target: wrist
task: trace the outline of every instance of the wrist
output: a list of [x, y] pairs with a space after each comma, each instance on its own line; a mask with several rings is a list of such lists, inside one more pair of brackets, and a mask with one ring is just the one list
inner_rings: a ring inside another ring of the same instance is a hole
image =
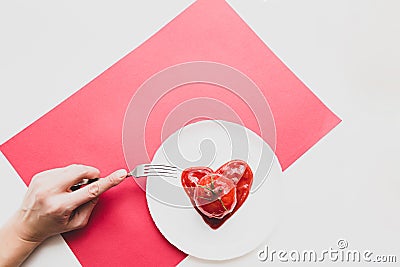
[[30, 241], [22, 238], [17, 231], [15, 227], [15, 223], [17, 223], [14, 215], [0, 230], [0, 266], [19, 266], [41, 242]]
[[26, 216], [28, 211], [22, 210], [18, 210], [14, 215], [9, 221], [10, 228], [14, 233], [17, 238], [23, 242], [29, 244], [39, 244], [43, 242], [49, 236], [45, 236], [39, 230], [35, 224], [36, 223], [31, 223], [29, 218], [33, 216]]

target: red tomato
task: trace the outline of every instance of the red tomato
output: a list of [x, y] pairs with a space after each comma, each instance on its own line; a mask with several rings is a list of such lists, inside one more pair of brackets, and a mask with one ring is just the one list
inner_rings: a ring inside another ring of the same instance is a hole
[[237, 203], [236, 194], [236, 189], [234, 184], [231, 179], [226, 178], [219, 174], [208, 174], [200, 179], [194, 191], [194, 195], [193, 199], [198, 209], [205, 215], [210, 218], [216, 218], [221, 219], [228, 214], [232, 212]]
[[193, 205], [209, 226], [214, 229], [218, 228], [239, 209], [247, 198], [249, 194], [253, 179], [253, 175], [252, 171], [247, 163], [241, 160], [233, 160], [226, 163], [215, 172], [209, 168], [205, 167], [193, 167], [186, 169], [182, 172], [181, 181], [183, 186]]

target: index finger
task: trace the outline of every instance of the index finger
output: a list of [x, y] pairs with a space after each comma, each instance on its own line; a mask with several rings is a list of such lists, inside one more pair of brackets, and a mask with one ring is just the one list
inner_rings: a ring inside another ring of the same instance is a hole
[[59, 176], [63, 179], [59, 179], [59, 183], [63, 183], [63, 186], [67, 186], [68, 188], [72, 185], [76, 184], [80, 182], [84, 179], [86, 178], [87, 179], [98, 178], [100, 174], [100, 171], [96, 168], [89, 166], [78, 164], [73, 164], [63, 168], [59, 168], [60, 172]]
[[101, 178], [97, 181], [90, 184], [89, 185], [70, 193], [68, 193], [70, 205], [71, 205], [73, 210], [80, 206], [97, 197], [109, 189], [117, 185], [123, 181], [127, 175], [127, 171], [123, 169], [116, 171], [104, 178]]

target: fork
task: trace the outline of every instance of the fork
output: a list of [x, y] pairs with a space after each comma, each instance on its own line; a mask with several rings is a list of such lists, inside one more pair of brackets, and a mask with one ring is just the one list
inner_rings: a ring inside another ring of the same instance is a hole
[[[127, 174], [126, 178], [129, 177], [137, 177], [135, 178], [150, 176], [159, 176], [169, 178], [176, 178], [178, 169], [178, 167], [161, 164], [140, 164], [142, 165], [137, 165], [132, 171]], [[71, 191], [75, 191], [82, 187], [83, 186], [90, 184], [99, 180], [99, 178], [93, 178], [91, 179], [84, 179], [80, 182], [77, 184], [73, 185], [70, 189]]]
[[161, 164], [142, 164], [137, 166], [132, 170], [132, 171], [128, 173], [126, 177], [130, 177], [132, 176], [138, 178], [138, 177], [151, 176], [160, 176], [170, 178], [176, 178], [178, 168], [174, 166], [170, 166]]

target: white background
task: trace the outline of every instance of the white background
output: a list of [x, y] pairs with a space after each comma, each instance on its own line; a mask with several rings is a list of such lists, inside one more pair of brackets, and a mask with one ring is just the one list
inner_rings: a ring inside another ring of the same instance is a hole
[[[336, 247], [337, 239], [346, 238], [350, 249], [369, 249], [377, 254], [396, 255], [400, 262], [400, 211], [400, 181], [397, 169], [399, 161], [400, 143], [398, 139], [400, 135], [400, 15], [400, 2], [396, 0], [337, 0], [331, 1], [309, 0], [258, 0], [244, 1], [228, 1], [255, 31], [322, 101], [343, 119], [342, 123], [302, 157], [284, 173], [285, 197], [285, 216], [281, 225], [266, 242], [270, 249], [300, 250], [313, 249], [318, 251]], [[0, 143], [4, 142], [54, 107], [140, 44], [153, 34], [192, 2], [184, 0], [106, 1], [10, 1], [0, 1]], [[0, 175], [2, 183], [0, 190], [0, 225], [17, 208], [26, 188], [2, 154], [0, 161]], [[30, 266], [74, 266], [79, 264], [60, 237], [55, 237], [38, 250], [26, 264]], [[258, 263], [255, 252], [231, 262], [240, 265]], [[180, 266], [209, 265], [215, 264], [188, 257]]]

